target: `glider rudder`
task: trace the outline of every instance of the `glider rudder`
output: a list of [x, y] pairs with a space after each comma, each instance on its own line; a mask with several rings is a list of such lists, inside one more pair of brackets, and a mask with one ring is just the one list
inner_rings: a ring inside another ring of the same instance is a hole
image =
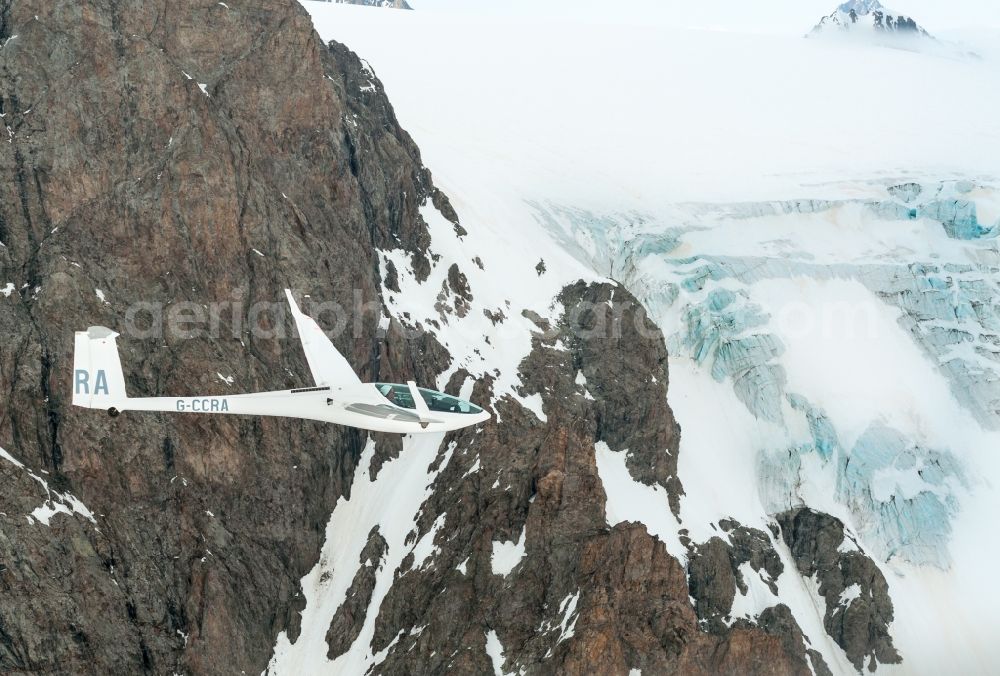
[[117, 415], [127, 398], [123, 373], [116, 343], [117, 333], [105, 327], [94, 326], [83, 332], [76, 332], [75, 337], [74, 362], [72, 388], [73, 395], [72, 400], [73, 405], [89, 408], [105, 409], [113, 416]]

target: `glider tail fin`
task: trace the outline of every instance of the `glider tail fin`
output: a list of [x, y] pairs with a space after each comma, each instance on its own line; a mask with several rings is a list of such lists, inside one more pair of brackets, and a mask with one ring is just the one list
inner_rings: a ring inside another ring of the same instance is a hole
[[315, 320], [301, 312], [290, 290], [286, 289], [286, 295], [300, 338], [304, 352], [316, 385], [321, 386], [340, 386], [362, 384], [350, 363], [346, 359], [336, 348]]
[[90, 327], [87, 331], [75, 333], [74, 367], [72, 387], [73, 394], [72, 401], [73, 405], [89, 408], [99, 408], [108, 409], [114, 415], [128, 399], [126, 392], [124, 378], [116, 342], [118, 334], [105, 327]]

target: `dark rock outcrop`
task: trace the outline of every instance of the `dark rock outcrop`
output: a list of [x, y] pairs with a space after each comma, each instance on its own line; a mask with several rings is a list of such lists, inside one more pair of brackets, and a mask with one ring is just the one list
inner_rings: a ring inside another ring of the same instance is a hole
[[[789, 608], [783, 603], [763, 610], [757, 620], [757, 626], [769, 634], [781, 638], [785, 650], [790, 654], [796, 654], [806, 642], [802, 633]], [[818, 676], [832, 676], [832, 673], [819, 652], [812, 648], [807, 648], [806, 652], [813, 671]], [[738, 620], [735, 626], [740, 626], [745, 622]]]
[[726, 534], [726, 541], [721, 537], [714, 537], [704, 544], [692, 546], [688, 569], [691, 595], [695, 600], [698, 617], [706, 627], [714, 631], [724, 631], [727, 623], [736, 593], [747, 594], [748, 584], [739, 568], [745, 563], [749, 563], [751, 568], [771, 590], [776, 596], [778, 591], [775, 581], [782, 574], [784, 567], [767, 534], [762, 531], [744, 526], [732, 520], [722, 520], [719, 525]]
[[830, 675], [830, 669], [818, 651], [808, 647], [803, 655], [804, 638], [801, 629], [787, 606], [780, 603], [764, 609], [754, 621], [731, 615], [734, 600], [737, 593], [745, 595], [749, 592], [749, 584], [741, 567], [746, 563], [774, 595], [778, 595], [777, 580], [786, 570], [767, 533], [741, 524], [731, 519], [723, 519], [718, 523], [725, 536], [714, 537], [702, 545], [689, 545], [690, 557], [688, 565], [689, 587], [701, 627], [714, 634], [727, 635], [735, 629], [761, 631], [781, 641], [787, 655], [796, 657], [798, 668], [811, 668], [815, 674]]
[[344, 601], [335, 614], [327, 633], [328, 657], [333, 659], [347, 651], [359, 634], [376, 582], [376, 572], [381, 566], [387, 550], [387, 543], [375, 526], [369, 535], [369, 539], [359, 558], [359, 568], [348, 590]]
[[790, 549], [799, 571], [805, 577], [817, 576], [819, 591], [825, 602], [824, 625], [827, 631], [844, 650], [849, 660], [860, 670], [866, 665], [873, 671], [877, 663], [900, 663], [901, 659], [893, 644], [888, 628], [893, 618], [893, 607], [885, 578], [874, 562], [846, 537], [842, 523], [834, 517], [806, 508], [788, 510], [777, 517], [782, 537]]
[[[627, 451], [626, 462], [631, 475], [646, 485], [660, 484], [668, 492], [672, 512], [679, 513], [679, 497], [683, 492], [677, 476], [677, 468], [680, 428], [666, 404], [666, 388], [667, 354], [660, 331], [647, 316], [641, 304], [622, 287], [589, 286], [579, 283], [563, 292], [562, 302], [566, 308], [566, 331], [574, 341], [573, 368], [580, 370], [586, 379], [588, 389], [596, 400], [593, 405], [597, 426], [596, 437], [615, 451]], [[622, 346], [633, 345], [640, 349], [607, 350], [610, 340]]]

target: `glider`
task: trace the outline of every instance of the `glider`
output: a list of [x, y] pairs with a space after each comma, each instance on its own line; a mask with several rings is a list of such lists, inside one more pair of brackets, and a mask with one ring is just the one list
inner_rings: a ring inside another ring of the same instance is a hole
[[426, 433], [456, 430], [487, 421], [491, 415], [473, 403], [436, 391], [418, 387], [412, 380], [404, 384], [380, 383], [362, 383], [346, 359], [340, 354], [315, 321], [300, 311], [290, 291], [285, 291], [315, 385], [296, 389], [224, 396], [128, 397], [116, 341], [119, 334], [105, 327], [92, 327], [75, 335], [72, 405], [106, 410], [113, 418], [123, 411], [162, 411], [287, 417], [322, 421], [374, 431], [396, 433]]

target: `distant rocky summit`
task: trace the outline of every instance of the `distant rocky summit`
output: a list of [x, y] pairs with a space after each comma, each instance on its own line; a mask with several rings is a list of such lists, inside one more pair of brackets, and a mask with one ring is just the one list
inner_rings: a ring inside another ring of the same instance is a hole
[[882, 34], [893, 34], [903, 36], [932, 36], [911, 17], [897, 13], [885, 7], [877, 0], [850, 0], [838, 6], [834, 12], [822, 18], [809, 34], [815, 34], [833, 30], [852, 31], [871, 31]]

